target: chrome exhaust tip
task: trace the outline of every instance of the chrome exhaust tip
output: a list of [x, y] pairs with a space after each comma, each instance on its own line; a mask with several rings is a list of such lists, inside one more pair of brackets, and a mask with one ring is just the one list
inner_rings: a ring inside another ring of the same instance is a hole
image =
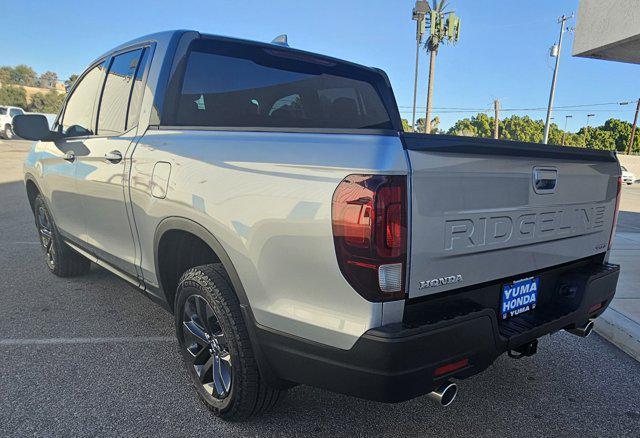
[[428, 396], [439, 404], [444, 407], [449, 406], [453, 402], [456, 397], [457, 393], [457, 386], [455, 383], [447, 382], [434, 391], [428, 394]]
[[594, 325], [593, 320], [589, 320], [586, 324], [574, 328], [568, 329], [564, 329], [568, 332], [574, 335], [584, 338], [588, 337], [591, 333], [593, 329]]

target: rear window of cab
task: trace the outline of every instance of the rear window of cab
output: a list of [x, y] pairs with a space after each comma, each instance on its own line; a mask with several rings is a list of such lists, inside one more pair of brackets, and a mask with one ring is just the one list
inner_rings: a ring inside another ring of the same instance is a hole
[[393, 129], [391, 119], [376, 87], [377, 74], [370, 70], [303, 53], [281, 49], [276, 46], [269, 48], [225, 41], [198, 39], [193, 42], [189, 50], [173, 117], [169, 124], [178, 126], [291, 128], [370, 129]]

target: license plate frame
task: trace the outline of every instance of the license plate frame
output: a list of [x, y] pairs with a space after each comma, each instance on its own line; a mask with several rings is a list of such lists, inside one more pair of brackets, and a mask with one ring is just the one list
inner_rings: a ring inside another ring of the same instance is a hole
[[526, 278], [518, 279], [508, 283], [502, 284], [501, 288], [500, 311], [501, 319], [505, 320], [518, 315], [531, 311], [536, 307], [538, 300], [538, 294], [540, 287], [540, 276], [532, 276]]

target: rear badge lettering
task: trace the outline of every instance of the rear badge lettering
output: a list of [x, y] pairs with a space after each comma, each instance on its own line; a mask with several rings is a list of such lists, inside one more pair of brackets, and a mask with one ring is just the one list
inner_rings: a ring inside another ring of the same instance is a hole
[[444, 228], [444, 251], [462, 251], [487, 247], [507, 247], [568, 236], [586, 234], [604, 229], [606, 206], [601, 206], [556, 210], [549, 210], [536, 213], [528, 213], [516, 215], [506, 215], [447, 220]]
[[458, 274], [444, 277], [435, 278], [431, 280], [423, 281], [419, 281], [419, 290], [436, 287], [452, 284], [458, 283], [463, 281], [462, 275]]

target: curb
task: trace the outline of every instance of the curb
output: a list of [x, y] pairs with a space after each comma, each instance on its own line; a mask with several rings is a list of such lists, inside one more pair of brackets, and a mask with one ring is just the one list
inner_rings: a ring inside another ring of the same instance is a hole
[[609, 307], [601, 316], [595, 320], [594, 328], [597, 333], [604, 338], [638, 361], [640, 361], [640, 324], [614, 309]]

